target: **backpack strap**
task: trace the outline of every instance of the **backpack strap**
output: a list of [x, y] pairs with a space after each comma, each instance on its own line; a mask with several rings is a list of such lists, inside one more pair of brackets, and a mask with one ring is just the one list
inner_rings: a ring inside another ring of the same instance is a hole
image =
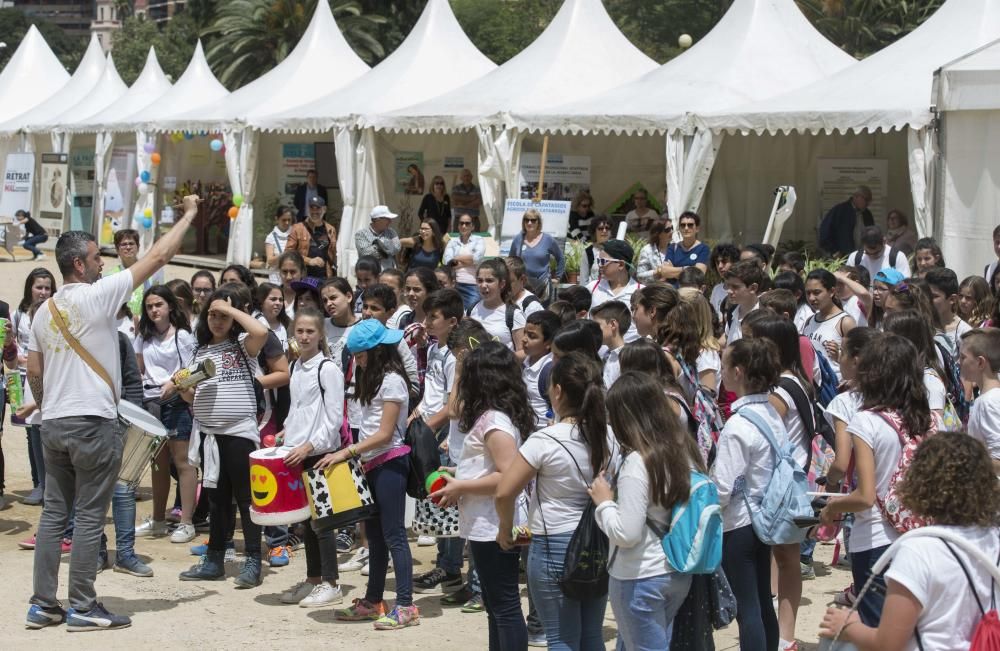
[[575, 457], [561, 441], [547, 433], [543, 434], [555, 442], [566, 451], [574, 465], [575, 465], [580, 475], [581, 479], [589, 491], [592, 485], [585, 480], [585, 476]]
[[807, 395], [794, 379], [782, 376], [779, 380], [778, 386], [788, 393], [792, 399], [795, 408], [806, 430], [806, 440], [807, 458], [804, 469], [807, 473], [812, 459], [812, 440], [816, 434], [816, 428], [815, 415]]
[[526, 311], [528, 306], [534, 303], [541, 303], [541, 302], [536, 295], [528, 293], [530, 294], [521, 301], [521, 307], [522, 311]]
[[505, 322], [511, 336], [512, 346], [514, 343], [513, 339], [514, 321], [514, 317], [517, 306], [512, 303], [508, 302], [505, 309]]
[[862, 258], [864, 254], [864, 250], [857, 250], [854, 254], [852, 264], [852, 266], [860, 266]]
[[317, 370], [317, 380], [321, 396], [321, 401], [325, 399], [325, 387], [323, 386], [321, 373], [324, 365], [332, 360], [325, 358], [321, 360]]
[[[985, 615], [986, 610], [979, 596], [974, 582], [968, 569], [965, 564], [952, 546], [948, 541], [942, 539], [942, 541], [959, 565], [967, 580], [970, 589], [980, 611], [981, 615]], [[991, 576], [991, 602], [994, 598], [994, 581]]]
[[761, 417], [752, 410], [744, 407], [737, 411], [736, 414], [741, 416], [753, 425], [765, 438], [773, 450], [777, 459], [781, 451], [779, 445], [770, 427], [765, 423]]
[[474, 302], [470, 307], [466, 309], [466, 316], [470, 318], [472, 310], [477, 306], [477, 305], [481, 303], [481, 300]]

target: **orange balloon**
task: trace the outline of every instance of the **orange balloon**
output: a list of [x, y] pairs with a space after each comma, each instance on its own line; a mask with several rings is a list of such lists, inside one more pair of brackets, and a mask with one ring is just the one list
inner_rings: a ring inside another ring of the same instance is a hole
[[231, 219], [235, 219], [237, 216], [239, 211], [238, 207], [234, 206], [232, 206], [228, 211], [228, 215]]
[[161, 162], [161, 157], [159, 153], [154, 152], [153, 154], [152, 152], [150, 159], [152, 163], [152, 164], [157, 165]]

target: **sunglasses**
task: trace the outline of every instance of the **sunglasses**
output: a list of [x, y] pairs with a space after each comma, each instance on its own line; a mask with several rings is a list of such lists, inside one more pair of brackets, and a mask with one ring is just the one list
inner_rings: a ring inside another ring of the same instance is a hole
[[472, 222], [465, 221], [462, 221], [458, 222], [459, 227], [460, 226], [471, 226], [473, 225]]
[[437, 185], [443, 186], [446, 184], [442, 182], [436, 182], [432, 185], [439, 186]]
[[598, 266], [601, 267], [605, 266], [610, 263], [623, 262], [619, 260], [599, 257], [598, 258]]
[[540, 219], [534, 218], [527, 218], [523, 219], [524, 223], [538, 223]]
[[693, 223], [681, 223], [680, 225], [679, 223], [679, 228], [683, 230], [687, 230], [696, 228], [696, 225]]
[[597, 227], [596, 231], [610, 231], [611, 229], [612, 228], [608, 225], [604, 225]]
[[674, 231], [673, 227], [669, 226], [668, 226], [663, 229], [663, 234], [672, 234]]
[[196, 294], [208, 294], [212, 293], [213, 289], [203, 288], [194, 288], [196, 289], [192, 289], [192, 292]]

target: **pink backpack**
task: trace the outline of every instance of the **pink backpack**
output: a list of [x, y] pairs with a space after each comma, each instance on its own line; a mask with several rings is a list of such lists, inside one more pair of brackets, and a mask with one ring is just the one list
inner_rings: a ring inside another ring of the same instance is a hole
[[898, 464], [890, 479], [888, 489], [885, 495], [876, 499], [879, 508], [886, 520], [900, 533], [905, 533], [911, 530], [932, 524], [932, 520], [915, 514], [900, 501], [897, 492], [897, 484], [902, 480], [912, 461], [920, 443], [936, 431], [934, 427], [922, 436], [912, 437], [904, 434], [902, 421], [897, 412], [873, 412], [889, 424], [898, 436], [902, 449]]

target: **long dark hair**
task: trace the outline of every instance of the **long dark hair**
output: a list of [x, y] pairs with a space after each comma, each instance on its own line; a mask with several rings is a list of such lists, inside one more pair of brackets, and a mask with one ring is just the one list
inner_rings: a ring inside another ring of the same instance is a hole
[[[208, 325], [208, 314], [211, 304], [216, 300], [229, 300], [233, 308], [249, 313], [249, 292], [246, 287], [235, 283], [228, 283], [215, 290], [210, 297], [200, 309], [199, 318], [195, 331], [195, 335], [199, 346], [211, 344], [212, 334]], [[229, 334], [229, 340], [235, 342], [244, 331], [241, 325], [234, 318]]]
[[601, 366], [589, 357], [579, 352], [574, 352], [556, 361], [552, 369], [551, 378], [552, 387], [558, 385], [562, 392], [559, 416], [576, 418], [576, 427], [588, 449], [594, 477], [603, 470], [610, 456], [607, 438], [607, 419]]
[[527, 390], [513, 352], [500, 342], [488, 341], [470, 351], [462, 361], [461, 382], [458, 387], [459, 414], [459, 426], [464, 431], [470, 431], [479, 417], [489, 410], [496, 410], [508, 416], [524, 440], [536, 428], [536, 418], [528, 399]]
[[231, 264], [224, 269], [220, 275], [220, 279], [224, 278], [225, 274], [231, 271], [237, 274], [241, 282], [248, 287], [251, 291], [255, 289], [257, 285], [256, 279], [251, 271], [245, 266], [237, 264]]
[[932, 422], [927, 394], [923, 381], [923, 359], [913, 344], [902, 336], [884, 332], [862, 351], [858, 366], [858, 384], [862, 399], [863, 409], [877, 411], [897, 410], [910, 437], [921, 436], [930, 429]]
[[[283, 292], [280, 286], [267, 282], [263, 282], [258, 285], [254, 291], [254, 309], [260, 312], [264, 302], [272, 291], [276, 291], [280, 292], [283, 300], [284, 300]], [[277, 319], [279, 323], [287, 329], [291, 322], [285, 310], [283, 308], [278, 314]]]
[[164, 285], [155, 285], [147, 289], [143, 297], [141, 313], [137, 331], [144, 341], [148, 340], [158, 334], [155, 325], [148, 315], [146, 307], [146, 299], [151, 296], [157, 296], [165, 302], [168, 308], [168, 321], [177, 330], [185, 330], [190, 331], [190, 323], [181, 310], [178, 302], [172, 291]]
[[830, 292], [833, 304], [838, 308], [842, 310], [842, 303], [837, 295], [835, 291], [837, 282], [836, 277], [829, 271], [825, 269], [819, 268], [810, 272], [806, 277], [805, 284], [813, 280], [820, 282], [824, 289]]
[[694, 467], [702, 472], [706, 472], [701, 455], [694, 440], [679, 424], [661, 388], [651, 376], [636, 372], [624, 372], [608, 392], [606, 401], [611, 427], [623, 449], [638, 453], [643, 460], [649, 480], [650, 502], [669, 510], [675, 505], [688, 499], [690, 488], [690, 468]]
[[477, 278], [480, 271], [487, 270], [491, 272], [497, 280], [500, 290], [500, 294], [503, 302], [507, 303], [511, 302], [510, 274], [507, 266], [503, 259], [499, 258], [492, 258], [482, 261], [478, 266], [476, 274]]
[[45, 268], [39, 267], [32, 270], [25, 279], [24, 291], [22, 300], [18, 306], [18, 310], [27, 314], [32, 306], [32, 290], [35, 280], [39, 278], [48, 278], [50, 282], [51, 288], [50, 296], [55, 294], [57, 286], [55, 276]]
[[173, 279], [164, 284], [172, 292], [179, 303], [179, 307], [183, 310], [185, 304], [187, 307], [187, 311], [193, 313], [195, 302], [193, 292], [189, 283], [182, 279]]
[[625, 344], [619, 356], [620, 369], [622, 373], [629, 372], [645, 373], [657, 379], [660, 383], [663, 389], [681, 393], [677, 379], [664, 351], [652, 340], [644, 338]]
[[564, 355], [577, 351], [600, 363], [599, 353], [603, 339], [600, 326], [590, 319], [579, 319], [568, 322], [557, 331], [552, 340], [552, 346]]
[[901, 336], [911, 342], [916, 348], [924, 368], [931, 368], [951, 391], [954, 387], [950, 386], [950, 377], [945, 374], [939, 361], [933, 331], [922, 314], [915, 310], [908, 309], [887, 314], [883, 323], [883, 331]]
[[362, 405], [369, 406], [381, 390], [383, 382], [385, 376], [393, 372], [402, 377], [409, 394], [412, 388], [396, 344], [379, 344], [367, 351], [367, 362], [364, 368], [356, 364], [354, 373], [355, 385], [353, 398]]
[[754, 338], [764, 338], [770, 340], [777, 346], [781, 370], [785, 372], [791, 372], [800, 382], [808, 396], [813, 395], [813, 384], [802, 363], [798, 332], [793, 323], [789, 320], [772, 313], [766, 315], [752, 323], [751, 331]]
[[[445, 247], [445, 242], [440, 227], [435, 219], [428, 218], [421, 220], [421, 225], [426, 224], [428, 225], [432, 232], [432, 244], [434, 248], [439, 254], [443, 254]], [[418, 242], [417, 248], [422, 248], [422, 242]]]

